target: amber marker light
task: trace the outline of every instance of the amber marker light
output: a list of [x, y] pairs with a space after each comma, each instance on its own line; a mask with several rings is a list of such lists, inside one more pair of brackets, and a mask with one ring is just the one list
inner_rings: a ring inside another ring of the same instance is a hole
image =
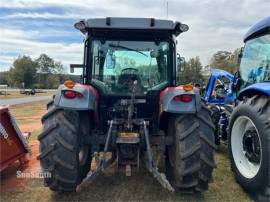
[[183, 84], [183, 89], [186, 91], [192, 91], [194, 87], [192, 86], [194, 85], [188, 84], [184, 85]]
[[64, 82], [64, 86], [68, 88], [72, 88], [76, 85], [75, 84], [73, 81], [69, 80], [68, 80]]

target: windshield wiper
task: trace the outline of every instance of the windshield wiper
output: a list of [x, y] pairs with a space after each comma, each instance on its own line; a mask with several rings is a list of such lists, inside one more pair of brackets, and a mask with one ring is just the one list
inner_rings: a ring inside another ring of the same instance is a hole
[[147, 57], [149, 56], [144, 53], [135, 49], [130, 48], [123, 46], [111, 44], [109, 44], [110, 47], [119, 48], [125, 49], [128, 50], [137, 52]]

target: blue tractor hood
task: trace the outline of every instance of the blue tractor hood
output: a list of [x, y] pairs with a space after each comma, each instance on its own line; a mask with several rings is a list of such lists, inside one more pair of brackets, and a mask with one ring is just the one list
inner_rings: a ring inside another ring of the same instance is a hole
[[218, 69], [211, 69], [211, 75], [215, 76], [217, 78], [225, 77], [229, 79], [231, 81], [235, 80], [234, 79], [234, 75], [229, 72], [228, 72], [224, 70]]
[[244, 96], [244, 95], [253, 94], [255, 93], [253, 92], [258, 92], [268, 95], [270, 95], [270, 82], [266, 81], [268, 82], [258, 83], [254, 84], [247, 87], [240, 92], [238, 97], [240, 98]]
[[252, 27], [250, 28], [244, 37], [244, 42], [245, 42], [250, 39], [255, 37], [261, 33], [268, 29], [270, 29], [270, 16], [262, 20], [257, 23]]

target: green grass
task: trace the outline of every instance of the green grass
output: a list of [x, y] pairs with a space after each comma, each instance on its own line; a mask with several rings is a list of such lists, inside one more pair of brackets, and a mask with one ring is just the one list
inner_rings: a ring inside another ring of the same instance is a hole
[[48, 103], [47, 99], [46, 101], [37, 101], [29, 103], [16, 105], [10, 106], [10, 110], [14, 115], [17, 119], [21, 117], [31, 118], [37, 116], [35, 115], [40, 115], [37, 113], [43, 113], [46, 108], [46, 104]]
[[38, 135], [40, 134], [41, 130], [35, 130], [31, 133], [30, 140], [37, 140]]
[[216, 160], [218, 167], [214, 172], [213, 179], [214, 177], [214, 182], [210, 184], [208, 191], [202, 194], [190, 195], [175, 193], [171, 193], [161, 187], [159, 183], [151, 176], [151, 174], [142, 167], [138, 173], [133, 173], [132, 177], [125, 177], [124, 173], [116, 171], [115, 165], [113, 165], [107, 169], [105, 173], [97, 178], [88, 188], [79, 193], [68, 193], [58, 194], [51, 191], [47, 188], [43, 186], [42, 180], [38, 179], [32, 180], [26, 191], [15, 190], [6, 192], [1, 194], [3, 201], [11, 200], [18, 201], [36, 201], [41, 199], [43, 201], [120, 201], [238, 201], [252, 201], [249, 197], [235, 181], [232, 173], [230, 169], [226, 148], [222, 147], [217, 153]]
[[[217, 167], [214, 171], [213, 176], [213, 182], [209, 186], [209, 190], [201, 194], [191, 195], [187, 195], [176, 193], [171, 193], [164, 189], [160, 185], [142, 165], [139, 173], [133, 173], [131, 177], [125, 177], [125, 174], [121, 172], [117, 172], [114, 165], [107, 169], [105, 173], [97, 178], [87, 189], [79, 193], [72, 193], [58, 194], [51, 191], [47, 188], [43, 186], [43, 179], [33, 179], [29, 180], [29, 186], [22, 188], [15, 188], [11, 190], [3, 192], [1, 190], [1, 201], [109, 201], [188, 201], [251, 201], [250, 197], [248, 196], [236, 182], [231, 171], [226, 146], [221, 146], [216, 154], [216, 161]], [[19, 123], [19, 125], [26, 124], [40, 123], [41, 115], [46, 111], [46, 101], [42, 101], [29, 104], [13, 106], [11, 107], [11, 111], [17, 119]], [[36, 139], [41, 129], [35, 129], [32, 133], [31, 140]]]
[[[22, 94], [21, 95], [19, 91], [7, 91], [7, 95], [3, 94], [5, 93], [0, 94], [0, 99], [7, 99], [18, 98], [29, 97], [29, 95]], [[41, 96], [51, 96], [55, 94], [56, 90], [54, 91], [50, 91], [42, 93], [37, 93], [34, 95], [30, 95], [32, 96], [36, 96], [34, 97]]]
[[46, 111], [46, 105], [48, 101], [36, 101], [38, 102], [26, 103], [28, 104], [15, 105], [10, 107], [10, 111], [15, 118], [18, 125], [21, 130], [26, 127], [29, 128], [24, 132], [31, 132], [30, 140], [36, 140], [38, 135], [40, 134], [41, 128], [41, 117]]

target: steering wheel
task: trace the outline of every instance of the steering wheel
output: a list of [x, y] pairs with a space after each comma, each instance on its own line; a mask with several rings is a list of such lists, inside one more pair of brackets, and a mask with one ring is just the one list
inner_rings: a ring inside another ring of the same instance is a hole
[[134, 68], [125, 68], [121, 70], [121, 74], [124, 74], [125, 71], [133, 71], [137, 73], [138, 73], [138, 69]]

